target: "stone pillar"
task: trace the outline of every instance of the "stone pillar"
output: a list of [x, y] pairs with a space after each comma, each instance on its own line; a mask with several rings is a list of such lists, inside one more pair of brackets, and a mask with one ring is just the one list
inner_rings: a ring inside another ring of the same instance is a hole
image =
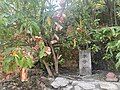
[[79, 69], [80, 75], [91, 75], [92, 74], [91, 61], [91, 51], [89, 50], [79, 50]]

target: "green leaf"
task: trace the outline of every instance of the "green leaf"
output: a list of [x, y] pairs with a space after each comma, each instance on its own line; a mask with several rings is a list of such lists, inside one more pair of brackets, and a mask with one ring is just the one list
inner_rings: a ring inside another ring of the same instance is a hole
[[8, 56], [10, 52], [14, 50], [15, 50], [16, 47], [9, 47], [5, 49], [2, 54], [6, 56], [7, 54]]
[[[15, 61], [14, 58], [14, 57], [9, 56], [7, 57], [6, 57], [2, 64], [3, 64], [3, 71], [6, 72], [11, 71], [11, 67], [14, 66], [10, 63]], [[15, 68], [16, 68], [16, 67], [15, 66]]]
[[32, 34], [34, 35], [38, 35], [40, 31], [40, 29], [37, 23], [33, 21], [31, 22], [32, 30]]
[[120, 49], [120, 41], [119, 39], [115, 45], [117, 48], [118, 49]]
[[42, 58], [45, 56], [45, 46], [44, 42], [40, 42], [39, 45], [40, 46], [39, 57]]
[[114, 29], [114, 28], [111, 29], [112, 33], [112, 36], [115, 36], [116, 34], [115, 30]]
[[26, 28], [26, 23], [23, 23], [20, 28], [20, 32], [21, 32], [25, 29], [23, 28]]
[[120, 66], [120, 51], [116, 56], [116, 58], [118, 61], [115, 66], [116, 66], [116, 68], [117, 70]]
[[120, 57], [120, 52], [116, 55], [116, 59], [118, 59], [119, 61]]
[[98, 52], [100, 49], [100, 47], [95, 45], [96, 44], [94, 44], [91, 49], [92, 49], [93, 52]]
[[45, 56], [45, 48], [42, 48], [39, 53], [39, 57], [42, 58]]
[[24, 61], [24, 57], [20, 58], [16, 57], [16, 62], [18, 66], [23, 67]]
[[30, 69], [33, 65], [32, 59], [28, 57], [26, 60], [27, 66], [28, 64], [27, 69], [29, 67]]
[[120, 59], [119, 59], [115, 66], [117, 70], [120, 66]]

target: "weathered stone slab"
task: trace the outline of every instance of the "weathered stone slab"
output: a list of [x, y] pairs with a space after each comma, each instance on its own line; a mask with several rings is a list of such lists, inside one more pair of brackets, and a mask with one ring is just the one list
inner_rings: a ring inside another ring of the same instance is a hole
[[79, 70], [81, 76], [82, 75], [91, 75], [92, 74], [91, 71], [92, 70], [91, 65], [91, 51], [89, 50], [80, 50], [79, 53], [79, 68], [80, 72]]
[[58, 77], [50, 84], [55, 88], [57, 88], [67, 86], [69, 82], [69, 80], [65, 78], [59, 77]]
[[55, 79], [54, 80], [51, 85], [55, 88], [49, 89], [45, 89], [48, 90], [120, 90], [120, 83], [118, 82], [108, 82], [96, 80], [92, 81], [87, 81], [75, 80], [77, 79], [72, 80], [62, 77], [58, 77]]
[[72, 85], [78, 86], [82, 88], [87, 90], [88, 89], [95, 89], [95, 85], [91, 83], [82, 81], [73, 81]]

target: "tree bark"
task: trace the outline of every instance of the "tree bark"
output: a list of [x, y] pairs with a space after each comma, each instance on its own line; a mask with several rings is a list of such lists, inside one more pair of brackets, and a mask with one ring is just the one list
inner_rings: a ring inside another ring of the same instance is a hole
[[109, 23], [110, 25], [108, 26], [113, 26], [113, 1], [109, 0], [104, 0], [106, 4], [108, 10], [109, 18], [110, 18]]
[[54, 50], [52, 45], [50, 45], [53, 56], [55, 68], [56, 75], [57, 74], [59, 73], [58, 68], [58, 60]]
[[118, 25], [117, 22], [116, 11], [116, 2], [117, 1], [113, 0], [114, 6], [113, 5], [114, 11], [114, 15], [115, 25], [117, 26]]
[[28, 70], [24, 68], [22, 68], [20, 72], [20, 77], [22, 82], [27, 81], [28, 81]]
[[46, 68], [49, 75], [49, 76], [53, 77], [53, 74], [50, 69], [47, 62], [44, 60], [43, 61], [43, 62]]

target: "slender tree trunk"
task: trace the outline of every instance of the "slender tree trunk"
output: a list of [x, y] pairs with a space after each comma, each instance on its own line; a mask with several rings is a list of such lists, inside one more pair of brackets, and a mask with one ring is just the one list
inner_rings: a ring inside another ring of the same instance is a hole
[[55, 71], [57, 75], [59, 73], [58, 68], [58, 61], [57, 56], [56, 56], [52, 45], [50, 45], [53, 56], [54, 61], [55, 65], [54, 63], [55, 67]]
[[28, 79], [28, 70], [26, 68], [22, 68], [20, 72], [20, 77], [22, 82], [29, 80]]
[[53, 74], [49, 67], [47, 62], [44, 60], [43, 61], [43, 62], [46, 68], [49, 75], [49, 76], [53, 77]]
[[110, 20], [109, 18], [109, 23], [110, 25], [108, 26], [113, 26], [113, 1], [109, 0], [104, 0], [106, 4], [108, 11], [109, 16]]
[[111, 8], [109, 14], [110, 12], [110, 25], [113, 26], [113, 18], [112, 11]]
[[117, 1], [113, 0], [114, 6], [113, 5], [114, 11], [114, 15], [115, 25], [117, 26], [118, 25], [117, 22], [116, 11], [116, 2]]

